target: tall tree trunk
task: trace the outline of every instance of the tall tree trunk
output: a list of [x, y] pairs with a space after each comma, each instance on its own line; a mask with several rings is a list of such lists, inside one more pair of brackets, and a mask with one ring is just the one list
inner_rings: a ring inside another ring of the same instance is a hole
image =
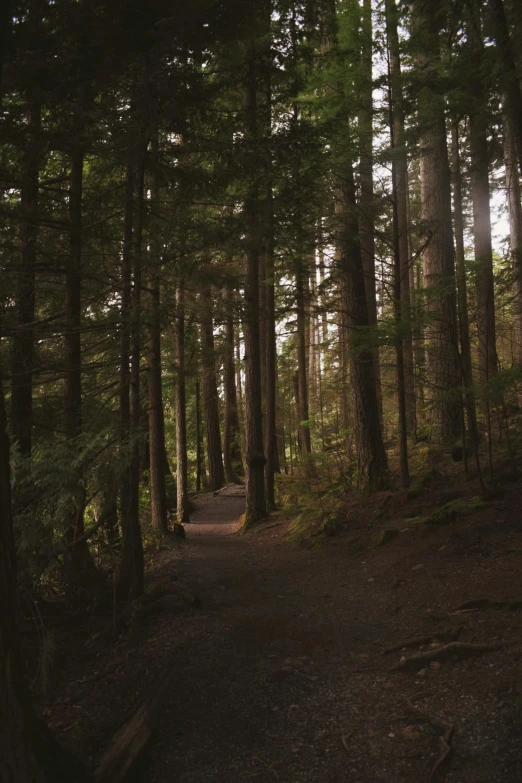
[[308, 378], [309, 400], [309, 414], [310, 418], [314, 418], [316, 412], [317, 402], [317, 301], [315, 256], [311, 260], [311, 266], [309, 282], [309, 337], [308, 360]]
[[2, 750], [0, 757], [0, 779], [9, 783], [28, 781], [32, 783], [44, 783], [46, 776], [36, 757], [34, 742], [35, 717], [30, 707], [28, 688], [24, 680], [17, 623], [17, 598], [15, 550], [11, 510], [11, 489], [9, 455], [9, 442], [6, 426], [3, 391], [0, 385], [0, 746]]
[[[127, 469], [125, 506], [122, 503], [122, 526], [123, 538], [119, 568], [116, 585], [116, 598], [119, 603], [138, 598], [143, 594], [144, 567], [143, 548], [139, 518], [140, 447], [139, 442], [140, 412], [140, 370], [141, 348], [140, 342], [141, 322], [141, 280], [144, 184], [145, 148], [140, 149], [140, 157], [136, 181], [136, 219], [130, 247], [124, 248], [130, 255], [123, 261], [129, 265], [123, 272], [128, 276], [129, 311], [127, 323], [123, 323], [122, 328], [129, 328], [129, 343], [130, 367], [128, 371], [128, 395], [130, 392], [129, 417], [129, 428], [126, 453]], [[134, 209], [133, 186], [134, 179], [131, 168], [129, 174], [131, 181], [131, 190], [130, 203], [126, 203], [126, 208]], [[128, 229], [126, 214], [126, 228]]]
[[199, 374], [196, 376], [195, 387], [196, 417], [196, 475], [195, 490], [198, 494], [201, 490], [204, 479], [203, 452], [202, 445], [201, 409], [201, 400]]
[[512, 260], [514, 279], [514, 298], [516, 357], [516, 362], [522, 366], [522, 223], [521, 192], [513, 133], [510, 124], [506, 117], [504, 136], [504, 155], [506, 175], [506, 184], [509, 216], [510, 234], [510, 249]]
[[[186, 397], [185, 350], [185, 299], [184, 280], [180, 279], [176, 292], [176, 397], [176, 461], [177, 483], [177, 511], [178, 521], [183, 524], [189, 522], [188, 471], [187, 448]], [[200, 443], [199, 422], [199, 384], [196, 384], [196, 408], [197, 420], [196, 424], [197, 454], [197, 464], [196, 491], [199, 492], [201, 487]]]
[[245, 134], [248, 145], [248, 171], [249, 175], [248, 192], [244, 206], [246, 245], [246, 270], [243, 330], [245, 346], [245, 431], [247, 474], [245, 525], [251, 525], [266, 514], [265, 484], [264, 479], [265, 458], [263, 451], [259, 318], [259, 275], [260, 257], [259, 198], [258, 175], [256, 158], [257, 138], [257, 110], [255, 48], [253, 44], [246, 56], [244, 98]]
[[[0, 780], [10, 783], [17, 781], [30, 781], [34, 783], [46, 783], [50, 778], [37, 755], [37, 720], [31, 708], [28, 688], [25, 682], [17, 623], [18, 619], [15, 546], [12, 521], [10, 450], [3, 390], [3, 379], [0, 366], [0, 750]], [[6, 2], [0, 8], [0, 88], [2, 84], [2, 71], [11, 30], [13, 12], [12, 3]], [[2, 325], [0, 316], [0, 340], [2, 335]], [[2, 108], [2, 95], [0, 91], [0, 108]]]
[[130, 327], [131, 302], [133, 239], [134, 213], [134, 196], [135, 174], [133, 163], [129, 162], [126, 169], [126, 175], [124, 205], [124, 221], [122, 251], [122, 268], [121, 291], [120, 320], [120, 357], [119, 402], [120, 425], [119, 430], [119, 453], [121, 474], [120, 481], [120, 499], [122, 532], [124, 533], [128, 516], [128, 512], [130, 489], [130, 476], [128, 468], [130, 441]]
[[482, 77], [484, 55], [480, 19], [480, 10], [475, 0], [471, 5], [471, 17], [467, 25], [468, 51], [473, 61], [478, 64], [469, 86], [474, 103], [469, 118], [469, 137], [471, 161], [470, 174], [471, 192], [473, 208], [473, 226], [475, 257], [479, 371], [479, 380], [485, 385], [497, 371], [496, 335], [493, 278], [493, 259], [491, 229], [489, 176], [488, 145], [487, 85]]
[[11, 409], [11, 425], [13, 438], [23, 458], [31, 457], [32, 436], [33, 370], [35, 302], [35, 270], [37, 250], [41, 118], [41, 106], [38, 100], [32, 99], [29, 106], [29, 119], [24, 156], [23, 182], [21, 194], [21, 225], [20, 229], [21, 257], [17, 272], [17, 291], [16, 295], [17, 327], [13, 343]]
[[224, 486], [225, 480], [222, 453], [222, 447], [219, 417], [219, 401], [215, 363], [212, 305], [212, 296], [210, 287], [203, 289], [201, 298], [202, 306], [202, 354], [203, 376], [204, 411], [205, 416], [207, 455], [210, 491], [215, 491]]
[[427, 320], [426, 332], [427, 354], [427, 377], [430, 395], [432, 432], [437, 441], [453, 441], [461, 433], [460, 381], [452, 225], [451, 218], [451, 197], [443, 97], [431, 87], [441, 66], [438, 30], [439, 26], [438, 7], [434, 0], [415, 0], [413, 7], [413, 22], [417, 40], [416, 64], [425, 75], [425, 81], [419, 94], [419, 104], [422, 132], [419, 142], [421, 158], [421, 201], [422, 217], [426, 232], [424, 258], [424, 280]]
[[[148, 392], [149, 473], [151, 508], [151, 521], [153, 526], [160, 531], [166, 531], [168, 527], [167, 510], [165, 448], [162, 383], [161, 346], [161, 322], [160, 311], [161, 299], [160, 290], [161, 268], [161, 254], [158, 223], [154, 220], [150, 234], [150, 244], [148, 280], [149, 304], [149, 337], [147, 349], [148, 376], [147, 380]], [[152, 143], [152, 162], [155, 167], [153, 174], [151, 209], [153, 216], [157, 216], [159, 211], [158, 157], [158, 135], [156, 131]]]
[[[410, 483], [408, 457], [408, 445], [407, 441], [408, 433], [405, 366], [404, 355], [404, 344], [402, 334], [402, 326], [404, 319], [403, 308], [403, 281], [404, 267], [401, 255], [407, 245], [401, 237], [399, 222], [399, 197], [398, 174], [396, 161], [392, 161], [392, 168], [394, 262], [394, 300], [396, 335], [397, 393], [399, 420], [399, 444], [401, 484], [403, 488], [407, 488]], [[392, 148], [395, 144], [395, 125], [392, 99], [390, 105], [392, 137]], [[409, 314], [409, 295], [407, 301]]]
[[305, 470], [309, 468], [308, 460], [311, 450], [311, 441], [309, 424], [308, 391], [308, 379], [306, 355], [306, 321], [307, 309], [305, 280], [308, 280], [308, 272], [305, 267], [301, 253], [296, 263], [296, 297], [297, 319], [297, 361], [298, 367], [297, 376], [298, 390], [297, 401], [298, 431], [299, 443], [302, 465]]
[[[372, 332], [370, 342], [377, 343], [377, 311], [375, 257], [375, 222], [374, 215], [375, 209], [373, 187], [373, 99], [372, 95], [373, 85], [372, 74], [373, 56], [372, 0], [363, 0], [361, 24], [361, 82], [359, 114], [358, 118], [360, 150], [359, 175], [360, 183], [360, 196], [359, 203], [360, 211], [359, 222], [361, 254], [364, 272], [369, 324]], [[380, 372], [379, 350], [376, 344], [372, 349], [379, 413], [382, 419], [382, 396]]]
[[325, 355], [327, 349], [328, 339], [328, 309], [327, 294], [325, 288], [325, 276], [326, 272], [325, 257], [325, 251], [323, 233], [322, 218], [318, 222], [317, 240], [319, 259], [319, 281], [321, 309], [320, 307], [321, 316], [320, 335], [321, 349], [319, 359], [319, 363], [321, 366], [321, 357]]
[[408, 435], [415, 437], [416, 426], [415, 384], [411, 319], [412, 315], [410, 281], [410, 258], [408, 236], [408, 194], [407, 161], [404, 123], [405, 117], [398, 31], [398, 14], [395, 0], [386, 0], [386, 24], [389, 52], [392, 119], [392, 142], [393, 152], [392, 167], [396, 185], [395, 190], [395, 201], [397, 216], [397, 248], [400, 271], [398, 295], [400, 299], [400, 330], [402, 337], [402, 352], [404, 368], [404, 385], [406, 412], [406, 426]]
[[355, 188], [352, 164], [348, 160], [343, 179], [339, 181], [338, 190], [342, 198], [340, 215], [339, 242], [339, 266], [345, 294], [345, 304], [348, 321], [350, 345], [350, 369], [355, 415], [355, 432], [358, 461], [358, 486], [361, 491], [366, 492], [385, 488], [388, 484], [389, 474], [381, 427], [372, 352], [367, 343], [367, 332], [369, 324], [364, 272], [362, 262], [356, 207]]
[[455, 230], [455, 254], [456, 274], [459, 314], [459, 325], [461, 352], [462, 378], [464, 389], [464, 400], [467, 417], [479, 473], [480, 469], [478, 449], [478, 435], [475, 400], [473, 389], [473, 378], [468, 309], [464, 240], [464, 222], [458, 120], [452, 121], [452, 164], [451, 169], [453, 185], [454, 222]]
[[0, 750], [0, 780], [4, 783], [50, 783], [56, 780], [67, 780], [73, 783], [86, 783], [92, 779], [85, 768], [67, 751], [59, 746], [52, 734], [33, 711], [29, 689], [26, 682], [18, 628], [18, 600], [16, 580], [16, 558], [12, 519], [10, 468], [10, 446], [7, 431], [2, 378], [0, 374]]
[[[276, 431], [276, 381], [277, 375], [275, 301], [275, 274], [273, 194], [272, 170], [273, 164], [271, 143], [267, 154], [265, 193], [263, 204], [264, 262], [264, 278], [261, 282], [264, 289], [265, 323], [264, 332], [265, 344], [263, 366], [265, 410], [265, 416], [263, 433], [264, 439], [264, 451], [266, 459], [265, 472], [265, 489], [267, 510], [275, 509], [275, 484], [274, 477], [279, 468]], [[272, 132], [272, 96], [271, 75], [273, 64], [268, 44], [263, 72], [266, 121], [266, 136], [271, 142]], [[270, 29], [270, 13], [271, 1], [265, 2], [268, 18], [265, 22]]]
[[517, 71], [513, 48], [513, 41], [511, 40], [503, 0], [490, 0], [489, 4], [492, 14], [497, 55], [499, 60], [500, 70], [505, 96], [505, 112], [510, 126], [519, 167], [522, 176], [522, 93]]
[[404, 348], [401, 333], [401, 326], [403, 318], [402, 312], [401, 289], [402, 275], [400, 253], [399, 248], [400, 238], [397, 203], [397, 187], [394, 173], [392, 173], [394, 196], [394, 214], [393, 218], [394, 228], [394, 287], [395, 319], [397, 331], [396, 340], [397, 386], [397, 393], [399, 417], [399, 443], [401, 484], [403, 488], [407, 488], [410, 482], [409, 471], [407, 435], [408, 437], [405, 373]]
[[[67, 328], [65, 338], [66, 369], [64, 411], [65, 434], [70, 449], [71, 459], [81, 447], [80, 439], [82, 434], [82, 362], [81, 339], [81, 270], [82, 248], [82, 197], [84, 152], [78, 147], [72, 151], [69, 197], [69, 249], [66, 276], [66, 314]], [[83, 539], [84, 525], [85, 490], [81, 478], [77, 476], [69, 499], [70, 507], [65, 535], [67, 546], [64, 562], [67, 577], [71, 584], [88, 589], [92, 589], [96, 571], [87, 542]]]
[[224, 417], [224, 465], [226, 476], [228, 482], [236, 483], [240, 481], [237, 473], [243, 473], [243, 467], [241, 461], [239, 422], [238, 414], [235, 375], [234, 348], [235, 340], [234, 336], [233, 305], [234, 298], [232, 286], [227, 285], [225, 293], [226, 299], [226, 312], [224, 358], [224, 396], [225, 400]]
[[417, 165], [413, 176], [408, 173], [406, 179], [406, 194], [408, 251], [410, 260], [409, 271], [410, 304], [412, 311], [412, 319], [411, 332], [413, 356], [416, 427], [421, 423], [425, 423], [426, 404], [425, 391], [426, 384], [425, 379], [426, 358], [424, 320], [424, 303], [422, 279], [422, 259], [416, 258], [417, 253], [414, 244], [410, 192], [416, 188], [420, 191], [420, 179], [418, 175], [421, 167]]

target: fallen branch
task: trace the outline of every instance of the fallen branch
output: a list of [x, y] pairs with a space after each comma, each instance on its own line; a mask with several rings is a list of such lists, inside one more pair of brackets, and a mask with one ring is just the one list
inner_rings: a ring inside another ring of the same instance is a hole
[[455, 641], [458, 637], [462, 630], [461, 626], [457, 627], [457, 628], [446, 631], [437, 632], [422, 636], [407, 638], [396, 644], [387, 648], [383, 649], [382, 654], [384, 655], [401, 649], [405, 647], [411, 647], [418, 646], [429, 643], [436, 640], [443, 642]]
[[351, 732], [347, 734], [341, 734], [340, 736], [342, 744], [348, 753], [351, 755], [351, 753], [350, 749], [348, 745], [348, 741], [351, 737], [353, 735], [354, 731]]
[[467, 601], [453, 610], [453, 612], [471, 610], [476, 610], [484, 608], [506, 608], [513, 610], [522, 609], [522, 600], [518, 599], [496, 600], [485, 598], [480, 598]]
[[390, 667], [389, 671], [405, 670], [414, 670], [421, 667], [426, 663], [431, 661], [444, 659], [456, 655], [461, 658], [477, 655], [498, 650], [506, 646], [504, 642], [494, 643], [485, 643], [479, 644], [460, 642], [450, 642], [450, 643], [428, 651], [417, 653], [409, 657], [403, 659], [396, 664]]

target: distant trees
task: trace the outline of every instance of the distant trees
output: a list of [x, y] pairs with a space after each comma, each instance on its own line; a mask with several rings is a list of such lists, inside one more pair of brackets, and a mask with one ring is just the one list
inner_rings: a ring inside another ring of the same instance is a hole
[[[376, 7], [366, 0], [265, 0], [253, 12], [241, 3], [187, 5], [170, 19], [161, 3], [67, 4], [28, 0], [17, 3], [11, 21], [12, 43], [4, 43], [0, 137], [2, 283], [0, 356], [5, 380], [7, 425], [12, 446], [14, 528], [36, 585], [52, 560], [70, 590], [104, 590], [109, 554], [119, 604], [140, 596], [143, 589], [143, 541], [152, 533], [166, 536], [174, 520], [190, 520], [190, 494], [245, 479], [247, 525], [261, 518], [278, 503], [279, 471], [303, 475], [310, 484], [322, 471], [335, 481], [371, 492], [393, 484], [398, 440], [402, 484], [408, 485], [410, 447], [420, 437], [446, 450], [462, 439], [473, 444], [477, 464], [490, 449], [506, 398], [518, 400], [522, 351], [520, 157], [520, 76], [512, 0], [454, 5], [425, 0]], [[510, 221], [510, 249], [502, 258], [493, 243], [491, 214], [499, 198], [504, 198]]]

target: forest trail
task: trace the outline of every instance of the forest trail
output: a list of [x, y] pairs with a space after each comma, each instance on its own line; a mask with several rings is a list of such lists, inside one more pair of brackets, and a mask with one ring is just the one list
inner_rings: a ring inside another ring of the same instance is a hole
[[[238, 535], [239, 519], [244, 510], [244, 493], [229, 487], [217, 495], [202, 496], [187, 528], [184, 556], [176, 568], [181, 579], [202, 599], [203, 609], [184, 626], [186, 638], [180, 651], [180, 676], [173, 684], [157, 737], [150, 751], [144, 782], [237, 783], [244, 781], [337, 781], [346, 780], [346, 751], [340, 739], [353, 729], [353, 697], [358, 689], [344, 665], [360, 662], [355, 650], [363, 650], [368, 632], [375, 643], [387, 630], [359, 616], [365, 609], [355, 600], [350, 609], [337, 607], [329, 591], [348, 583], [342, 579], [343, 562], [325, 574], [322, 554], [281, 547], [279, 526], [270, 521], [246, 535]], [[378, 780], [374, 773], [366, 775], [363, 761], [357, 780]], [[358, 695], [364, 699], [363, 674], [355, 674], [362, 689]]]
[[[245, 501], [241, 491], [230, 489], [221, 494], [200, 496], [191, 523], [186, 526], [187, 539], [148, 553], [148, 577], [155, 581], [176, 572], [181, 582], [202, 599], [201, 608], [191, 607], [174, 595], [158, 599], [136, 634], [123, 634], [115, 647], [98, 651], [80, 678], [67, 674], [68, 687], [49, 711], [53, 728], [69, 743], [78, 724], [78, 750], [97, 758], [116, 729], [158, 685], [166, 698], [152, 740], [133, 781], [143, 783], [425, 783], [441, 755], [440, 726], [452, 727], [451, 754], [433, 778], [441, 783], [520, 783], [522, 775], [518, 697], [522, 671], [522, 612], [499, 606], [453, 612], [463, 602], [485, 596], [491, 599], [522, 597], [522, 550], [518, 546], [519, 522], [496, 524], [503, 501], [475, 516], [423, 536], [403, 536], [377, 550], [354, 553], [346, 536], [333, 537], [312, 548], [289, 543], [287, 535], [288, 519], [277, 515], [245, 534], [237, 532]], [[384, 655], [382, 650], [406, 638], [461, 630], [459, 641], [481, 643], [520, 639], [521, 644], [464, 660], [453, 658], [409, 672], [390, 671], [403, 655], [434, 649], [428, 642]], [[518, 489], [511, 508], [521, 503]]]
[[190, 522], [186, 528], [187, 535], [191, 538], [206, 536], [213, 536], [232, 535], [238, 531], [241, 517], [245, 509], [245, 487], [241, 485], [228, 485], [217, 493], [206, 493], [198, 497], [196, 511], [190, 515]]
[[[202, 600], [204, 608], [180, 619], [163, 617], [163, 635], [179, 673], [170, 686], [159, 728], [145, 763], [144, 783], [270, 783], [419, 783], [426, 780], [441, 754], [436, 719], [455, 727], [458, 750], [439, 777], [448, 783], [520, 783], [522, 760], [511, 713], [497, 709], [498, 692], [491, 684], [491, 665], [498, 666], [502, 652], [433, 669], [426, 667], [421, 674], [389, 673], [389, 666], [399, 660], [401, 653], [383, 657], [382, 649], [413, 634], [433, 632], [430, 610], [451, 609], [456, 600], [455, 584], [443, 576], [448, 564], [438, 557], [433, 571], [426, 552], [418, 569], [419, 547], [383, 550], [358, 558], [348, 557], [342, 539], [328, 541], [321, 549], [303, 549], [284, 541], [285, 523], [269, 521], [245, 535], [236, 534], [245, 500], [230, 488], [219, 495], [202, 497], [188, 527], [183, 559], [176, 565], [180, 577]], [[463, 597], [476, 596], [478, 578], [487, 594], [487, 576], [456, 562], [455, 573]], [[479, 641], [493, 631], [483, 628], [477, 638], [475, 627], [461, 638]], [[431, 717], [420, 716], [406, 704], [409, 697]], [[483, 715], [494, 714], [496, 719], [483, 727]], [[506, 654], [505, 665], [510, 671], [514, 661]], [[500, 759], [491, 754], [491, 744], [500, 751]], [[429, 560], [433, 560], [433, 543], [429, 543]]]

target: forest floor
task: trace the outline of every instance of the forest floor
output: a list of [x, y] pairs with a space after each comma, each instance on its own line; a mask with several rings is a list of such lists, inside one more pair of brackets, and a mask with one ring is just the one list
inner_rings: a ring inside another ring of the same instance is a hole
[[[453, 783], [521, 783], [522, 772], [522, 482], [507, 482], [493, 500], [444, 525], [413, 525], [409, 520], [448, 501], [448, 481], [441, 476], [438, 485], [415, 499], [402, 492], [347, 502], [341, 534], [312, 546], [313, 539], [296, 544], [288, 542], [288, 520], [280, 513], [246, 534], [238, 532], [245, 501], [240, 487], [200, 497], [185, 540], [148, 554], [148, 584], [176, 572], [181, 583], [201, 598], [201, 608], [192, 607], [173, 594], [157, 600], [138, 630], [108, 641], [102, 631], [74, 630], [78, 654], [65, 656], [49, 697], [40, 703], [41, 711], [62, 740], [89, 759], [97, 759], [117, 727], [157, 685], [164, 688], [164, 705], [153, 740], [133, 779], [147, 783], [338, 783], [421, 783], [432, 779]], [[441, 654], [442, 644], [452, 639], [471, 644], [504, 645], [497, 649], [451, 647]], [[403, 530], [384, 545], [371, 547], [372, 537], [381, 530]], [[469, 497], [477, 490], [463, 484], [455, 493]], [[406, 660], [420, 651], [434, 656], [431, 660]], [[419, 637], [411, 646], [401, 641]], [[391, 670], [402, 661], [405, 669]]]

